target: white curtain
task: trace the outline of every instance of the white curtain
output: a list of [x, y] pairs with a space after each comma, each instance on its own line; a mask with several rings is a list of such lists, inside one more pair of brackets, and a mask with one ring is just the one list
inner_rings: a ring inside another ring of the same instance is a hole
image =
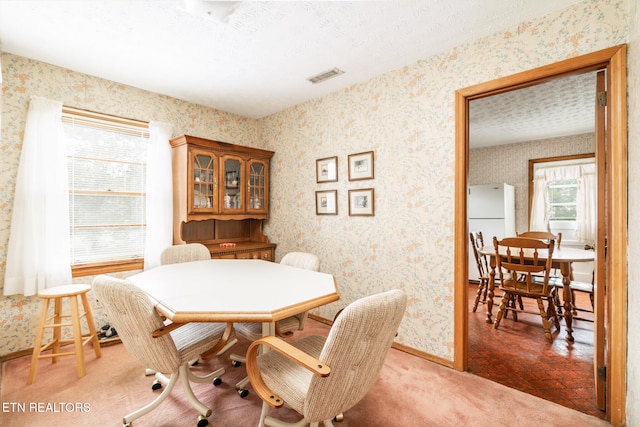
[[549, 231], [549, 215], [547, 199], [547, 181], [545, 176], [544, 169], [539, 168], [535, 172], [534, 176], [533, 191], [531, 209], [529, 230], [534, 231]]
[[67, 158], [65, 141], [61, 118], [63, 103], [39, 97], [32, 97], [27, 117], [21, 154], [17, 177], [5, 274], [4, 295], [22, 294], [26, 296], [34, 295], [46, 288], [71, 283], [69, 223], [69, 204]]
[[576, 234], [576, 238], [581, 241], [589, 243], [595, 243], [597, 236], [597, 183], [596, 168], [595, 164], [587, 164], [581, 166], [581, 173], [578, 182], [576, 221], [577, 223]]
[[536, 231], [549, 231], [549, 206], [547, 186], [548, 182], [560, 180], [576, 179], [578, 183], [578, 188], [576, 200], [576, 239], [585, 242], [594, 242], [597, 230], [597, 208], [596, 204], [597, 192], [597, 186], [595, 163], [572, 165], [537, 169], [534, 176], [534, 185], [529, 230]]
[[173, 129], [172, 125], [158, 122], [150, 122], [149, 127], [150, 132], [146, 171], [146, 236], [144, 254], [144, 266], [145, 270], [158, 266], [160, 262], [160, 255], [163, 249], [173, 244], [173, 204], [171, 150], [169, 142]]

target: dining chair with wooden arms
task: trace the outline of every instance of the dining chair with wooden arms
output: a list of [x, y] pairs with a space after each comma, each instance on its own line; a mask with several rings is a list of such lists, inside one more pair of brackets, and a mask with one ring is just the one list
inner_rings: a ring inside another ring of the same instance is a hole
[[194, 395], [190, 382], [212, 382], [214, 386], [222, 384], [219, 376], [226, 372], [221, 368], [204, 376], [197, 376], [189, 369], [189, 361], [208, 351], [215, 352], [224, 345], [224, 338], [229, 328], [223, 323], [189, 323], [158, 337], [153, 336], [154, 332], [164, 327], [164, 323], [147, 294], [130, 282], [105, 275], [99, 275], [93, 281], [93, 289], [111, 322], [115, 325], [121, 340], [129, 353], [140, 363], [154, 370], [157, 381], [167, 387], [149, 404], [123, 417], [123, 426], [131, 426], [133, 421], [153, 410], [169, 396], [178, 379], [181, 379], [182, 385], [190, 404], [198, 411], [197, 427], [207, 426], [211, 410]]
[[206, 246], [200, 243], [190, 243], [188, 244], [175, 245], [165, 248], [161, 253], [161, 265], [203, 260], [209, 260], [211, 257], [209, 250]]
[[[303, 252], [289, 252], [281, 259], [280, 264], [319, 272], [320, 264], [319, 258], [314, 254]], [[275, 326], [276, 335], [281, 337], [290, 336], [296, 331], [303, 331], [308, 314], [306, 311], [278, 321]], [[234, 323], [236, 333], [250, 341], [255, 341], [262, 338], [262, 324], [256, 322]], [[239, 395], [244, 398], [248, 395], [248, 391], [246, 387], [249, 383], [249, 378], [247, 376], [235, 385]], [[233, 366], [237, 367], [246, 361], [245, 355], [232, 354], [231, 358]]]
[[[333, 324], [327, 337], [319, 336], [309, 336], [290, 343], [277, 337], [264, 337], [252, 343], [247, 352], [247, 370], [254, 389], [263, 402], [258, 426], [317, 426], [322, 422], [324, 426], [332, 426], [332, 419], [347, 411], [363, 399], [377, 380], [387, 354], [391, 347], [406, 309], [407, 296], [402, 290], [396, 289], [359, 299], [344, 308]], [[303, 417], [296, 423], [286, 423], [270, 416], [271, 408], [279, 408], [286, 405]], [[258, 349], [264, 345], [272, 350], [259, 355]], [[394, 396], [372, 396], [372, 400], [390, 398]]]
[[[198, 243], [189, 243], [185, 244], [173, 245], [164, 249], [161, 253], [160, 265], [164, 265], [187, 262], [210, 260], [211, 256], [209, 249], [204, 244]], [[216, 354], [221, 354], [227, 351], [237, 343], [235, 336], [232, 336], [224, 347]], [[152, 369], [146, 368], [145, 374], [148, 376], [156, 374]], [[204, 359], [214, 356], [213, 354], [207, 354], [209, 353], [201, 355]], [[198, 364], [198, 359], [194, 359], [190, 365], [194, 366]], [[156, 382], [153, 387], [158, 388], [159, 384]], [[232, 323], [228, 326], [232, 328]]]
[[[495, 330], [499, 327], [501, 320], [506, 314], [508, 309], [533, 314], [539, 314], [542, 319], [542, 325], [548, 342], [553, 342], [549, 320], [553, 320], [556, 328], [560, 329], [558, 316], [553, 298], [554, 287], [549, 283], [552, 259], [555, 243], [553, 239], [548, 242], [533, 238], [521, 237], [505, 238], [499, 241], [495, 236], [493, 240], [497, 269], [499, 276], [499, 289], [504, 293], [494, 325]], [[534, 299], [537, 303], [538, 311], [532, 311], [524, 307], [508, 307], [509, 300], [516, 297]]]

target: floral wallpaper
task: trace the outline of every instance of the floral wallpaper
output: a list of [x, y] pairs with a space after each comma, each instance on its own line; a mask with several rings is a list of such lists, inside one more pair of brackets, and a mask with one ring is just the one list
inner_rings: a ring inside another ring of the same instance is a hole
[[[638, 27], [629, 32], [629, 22], [640, 22], [636, 2], [625, 0], [587, 0], [574, 6], [441, 53], [351, 87], [258, 120], [247, 119], [8, 54], [2, 54], [2, 127], [0, 179], [0, 278], [3, 274], [17, 166], [29, 96], [36, 93], [78, 107], [145, 120], [159, 120], [175, 124], [174, 134], [187, 133], [276, 151], [271, 164], [271, 215], [264, 232], [278, 245], [276, 259], [293, 249], [314, 252], [321, 258], [321, 270], [336, 276], [342, 300], [314, 312], [331, 320], [336, 311], [359, 297], [392, 288], [403, 288], [410, 299], [396, 342], [444, 361], [453, 361], [454, 309], [454, 186], [455, 143], [454, 90], [630, 41], [638, 42]], [[30, 348], [37, 309], [36, 301], [18, 297], [0, 297], [0, 356]], [[375, 177], [371, 180], [347, 181], [347, 155], [366, 151], [375, 152]], [[375, 215], [371, 217], [349, 217], [347, 190], [375, 187]], [[631, 147], [640, 134], [637, 95], [640, 60], [630, 47], [630, 117], [635, 119], [629, 138]], [[315, 216], [315, 190], [338, 190], [338, 216]], [[339, 181], [319, 184], [315, 180], [315, 160], [337, 155]], [[640, 157], [635, 146], [630, 148], [630, 163], [637, 162]], [[630, 384], [630, 408], [639, 390]], [[640, 253], [637, 241], [630, 248], [630, 258]], [[630, 207], [640, 203], [636, 194], [630, 195]], [[639, 270], [632, 267], [629, 276], [637, 281]], [[629, 316], [638, 319], [638, 308], [630, 309]], [[637, 172], [629, 177], [631, 182], [638, 181]], [[636, 290], [629, 297], [638, 301]], [[638, 341], [629, 341], [638, 349]], [[637, 368], [638, 361], [629, 362]]]
[[[173, 124], [175, 136], [183, 133], [250, 146], [259, 146], [258, 122], [248, 119], [131, 87], [14, 55], [2, 53], [2, 115], [0, 149], [2, 155], [0, 165], [0, 287], [4, 286], [4, 276], [14, 191], [21, 146], [30, 96], [37, 95], [61, 101], [66, 105], [118, 116], [148, 121], [159, 121]], [[7, 297], [0, 296], [0, 356], [31, 348], [38, 319], [39, 299], [16, 295]], [[108, 322], [99, 307], [94, 307], [94, 315], [98, 328]], [[92, 277], [74, 278], [74, 283], [91, 283]]]
[[514, 186], [515, 195], [516, 231], [520, 232], [528, 230], [528, 212], [529, 194], [528, 175], [529, 159], [536, 159], [588, 153], [595, 153], [595, 134], [582, 134], [572, 136], [533, 141], [499, 146], [495, 146], [473, 149], [469, 153], [469, 184], [474, 185], [500, 183], [506, 183]]
[[[454, 230], [454, 184], [455, 140], [454, 93], [458, 89], [626, 42], [628, 29], [627, 3], [623, 1], [586, 1], [567, 9], [455, 48], [317, 100], [283, 111], [261, 120], [261, 138], [269, 149], [276, 151], [272, 164], [272, 217], [265, 231], [279, 246], [278, 251], [284, 253], [296, 248], [317, 253], [322, 261], [322, 269], [336, 275], [342, 296], [340, 301], [317, 310], [321, 316], [330, 318], [336, 310], [360, 296], [393, 288], [403, 288], [409, 296], [407, 311], [396, 342], [446, 360], [453, 360]], [[347, 181], [347, 155], [370, 150], [375, 151], [375, 178], [367, 181]], [[375, 217], [348, 217], [348, 189], [375, 187]], [[338, 190], [338, 216], [315, 216], [314, 190]], [[314, 168], [315, 159], [338, 155], [338, 182], [316, 184]]]

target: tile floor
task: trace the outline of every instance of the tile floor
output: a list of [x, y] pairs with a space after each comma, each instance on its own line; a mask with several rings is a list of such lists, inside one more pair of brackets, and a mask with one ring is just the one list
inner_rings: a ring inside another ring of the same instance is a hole
[[[519, 312], [517, 323], [512, 320], [511, 316], [502, 320], [497, 331], [491, 325], [486, 323], [486, 305], [479, 305], [475, 314], [471, 311], [477, 288], [477, 284], [469, 284], [469, 372], [488, 379], [596, 417], [604, 419], [606, 414], [596, 407], [594, 383], [593, 360], [593, 323], [582, 320], [574, 320], [573, 325], [575, 342], [571, 344], [565, 340], [564, 320], [560, 321], [561, 329], [560, 333], [552, 326], [553, 343], [548, 343], [545, 338], [540, 317]], [[590, 303], [586, 294], [577, 293], [578, 307], [590, 307]], [[592, 313], [579, 312], [579, 316], [592, 319]], [[493, 314], [497, 313], [497, 305], [494, 305]]]

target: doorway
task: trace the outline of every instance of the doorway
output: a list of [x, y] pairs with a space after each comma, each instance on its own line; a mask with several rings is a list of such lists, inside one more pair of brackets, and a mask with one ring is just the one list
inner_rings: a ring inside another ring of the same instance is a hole
[[607, 290], [605, 327], [608, 350], [606, 354], [606, 415], [613, 425], [621, 425], [625, 418], [626, 360], [626, 207], [627, 200], [626, 171], [626, 45], [621, 45], [492, 81], [462, 89], [456, 92], [456, 131], [455, 262], [458, 267], [454, 273], [455, 297], [454, 367], [464, 372], [468, 367], [468, 258], [467, 199], [469, 148], [468, 141], [468, 124], [469, 104], [471, 100], [530, 86], [563, 76], [602, 69], [607, 70], [607, 120], [606, 151], [607, 176], [605, 186], [607, 210], [606, 214], [607, 258], [599, 257], [597, 263], [603, 263], [604, 283], [608, 284]]

